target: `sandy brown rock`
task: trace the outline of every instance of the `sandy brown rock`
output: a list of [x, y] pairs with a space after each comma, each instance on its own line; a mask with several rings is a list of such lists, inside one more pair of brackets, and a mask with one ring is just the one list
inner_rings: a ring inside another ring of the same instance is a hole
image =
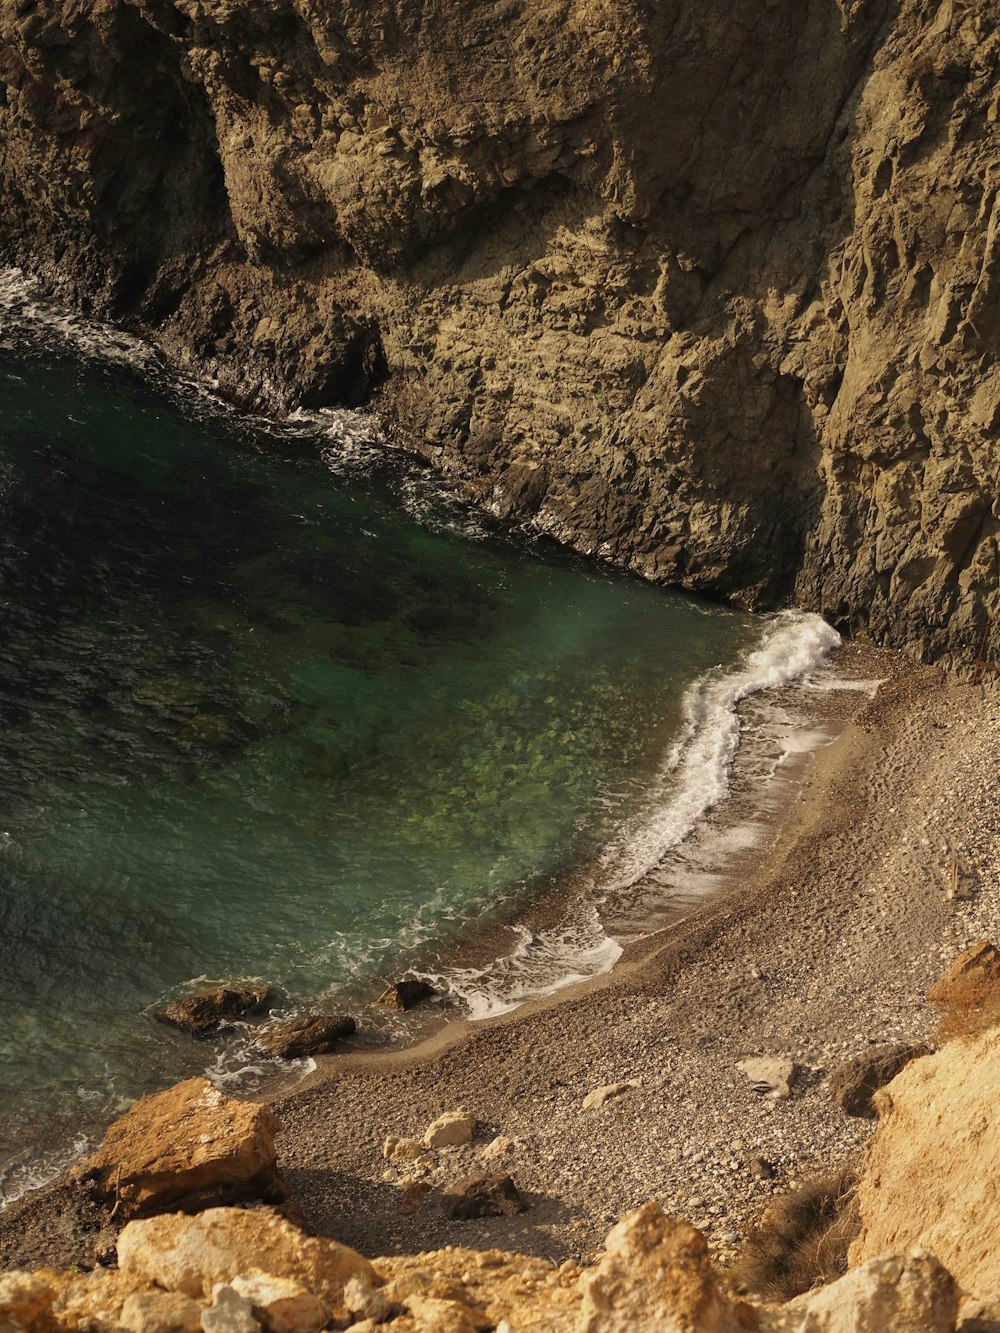
[[510, 1176], [505, 1173], [487, 1173], [463, 1177], [450, 1183], [443, 1192], [442, 1202], [446, 1215], [454, 1220], [467, 1220], [475, 1218], [513, 1216], [526, 1211], [527, 1207]]
[[1000, 998], [1000, 953], [989, 940], [981, 940], [959, 955], [942, 976], [926, 991], [929, 1002], [939, 1005], [946, 1005], [958, 1002], [966, 1004], [996, 996]]
[[386, 988], [379, 996], [376, 1003], [381, 1006], [401, 1011], [406, 1011], [436, 996], [437, 992], [429, 983], [417, 978], [405, 978]]
[[0, 1330], [4, 1333], [49, 1333], [58, 1326], [52, 1312], [54, 1294], [50, 1285], [41, 1275], [15, 1271], [0, 1275]]
[[904, 1252], [917, 1245], [935, 1255], [969, 1295], [985, 1297], [1000, 1291], [1000, 1240], [997, 1235], [997, 1199], [1000, 1195], [1000, 1123], [996, 1115], [996, 1090], [1000, 1083], [1000, 1029], [992, 1029], [974, 1040], [951, 1042], [936, 1054], [909, 1064], [894, 1081], [874, 1095], [880, 1121], [857, 1192], [863, 1229], [849, 1251], [852, 1268], [888, 1252]]
[[527, 5], [396, 2], [291, 5], [288, 0], [106, 0], [85, 7], [63, 0], [30, 9], [6, 0], [0, 8], [0, 257], [28, 264], [98, 311], [150, 331], [173, 358], [215, 376], [225, 391], [269, 407], [365, 401], [377, 391], [408, 445], [450, 469], [488, 507], [653, 578], [766, 606], [791, 596], [843, 627], [948, 663], [1000, 659], [996, 431], [1000, 421], [995, 70], [1000, 34], [983, 7], [909, 0], [681, 0], [667, 7], [544, 2]]
[[72, 1171], [70, 1181], [88, 1189], [95, 1198], [114, 1208], [122, 1219], [175, 1209], [191, 1209], [244, 1200], [263, 1199], [275, 1203], [283, 1197], [283, 1187], [277, 1174], [274, 1135], [281, 1126], [272, 1112], [263, 1105], [229, 1099], [204, 1079], [191, 1079], [139, 1100], [109, 1128], [99, 1149]]

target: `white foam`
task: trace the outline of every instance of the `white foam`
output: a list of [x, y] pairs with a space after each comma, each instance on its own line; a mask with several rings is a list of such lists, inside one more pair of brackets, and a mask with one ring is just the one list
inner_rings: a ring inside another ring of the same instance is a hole
[[480, 1020], [509, 1012], [532, 998], [552, 994], [566, 987], [609, 971], [622, 955], [622, 946], [606, 934], [596, 908], [590, 904], [554, 929], [534, 933], [524, 927], [516, 927], [520, 940], [514, 949], [480, 968], [450, 968], [439, 974], [423, 974], [436, 989], [445, 990], [462, 1003], [471, 1019]]
[[39, 1157], [27, 1153], [0, 1168], [0, 1211], [6, 1209], [29, 1193], [44, 1188], [66, 1174], [75, 1162], [83, 1158], [92, 1148], [91, 1141], [84, 1136], [78, 1136], [70, 1143]]
[[840, 636], [818, 616], [788, 610], [771, 617], [762, 644], [733, 669], [716, 668], [689, 688], [684, 704], [685, 726], [653, 785], [653, 800], [643, 813], [627, 823], [602, 856], [604, 888], [611, 893], [627, 889], [652, 870], [691, 833], [702, 818], [729, 795], [731, 769], [741, 741], [741, 724], [738, 705], [752, 694], [789, 685], [816, 669], [840, 642]]

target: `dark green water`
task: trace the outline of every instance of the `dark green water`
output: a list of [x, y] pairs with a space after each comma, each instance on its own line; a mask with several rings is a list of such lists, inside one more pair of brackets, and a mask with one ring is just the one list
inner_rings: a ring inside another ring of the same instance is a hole
[[759, 635], [758, 624], [484, 530], [436, 492], [434, 478], [375, 450], [338, 471], [323, 460], [353, 452], [312, 426], [280, 433], [213, 409], [121, 364], [92, 357], [22, 314], [14, 336], [0, 337], [0, 960], [5, 1012], [1, 1030], [0, 1168], [42, 1143], [44, 1126], [99, 1117], [136, 1094], [212, 1063], [215, 1054], [153, 1023], [148, 1007], [198, 978], [262, 977], [287, 989], [291, 1002], [361, 1003], [408, 961], [427, 964], [471, 927], [532, 898], [542, 884], [596, 853], [639, 798], [644, 780], [677, 729], [682, 692], [708, 666], [732, 660]]

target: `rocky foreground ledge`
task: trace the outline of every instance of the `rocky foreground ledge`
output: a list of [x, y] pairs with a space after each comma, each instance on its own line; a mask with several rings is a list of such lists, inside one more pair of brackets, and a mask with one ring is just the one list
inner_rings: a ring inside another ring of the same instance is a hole
[[[911, 1059], [887, 1085], [871, 1093], [879, 1121], [851, 1208], [857, 1209], [845, 1275], [782, 1304], [762, 1300], [732, 1273], [714, 1268], [704, 1234], [651, 1201], [623, 1217], [607, 1236], [603, 1251], [590, 1265], [450, 1246], [430, 1252], [369, 1259], [334, 1239], [308, 1235], [295, 1208], [258, 1202], [283, 1198], [275, 1138], [281, 1127], [268, 1107], [231, 1100], [203, 1080], [190, 1080], [139, 1102], [111, 1127], [100, 1149], [73, 1172], [67, 1187], [105, 1209], [109, 1228], [127, 1220], [111, 1250], [92, 1271], [16, 1271], [0, 1276], [1, 1333], [110, 1332], [121, 1329], [136, 1333], [317, 1333], [322, 1329], [393, 1330], [400, 1333], [588, 1333], [643, 1330], [685, 1333], [860, 1333], [1000, 1333], [1000, 1267], [995, 1202], [1000, 1193], [1000, 1127], [993, 1112], [1000, 1081], [1000, 953], [985, 940], [960, 957], [933, 989], [943, 1031], [963, 1033], [934, 1053]], [[430, 1124], [418, 1148], [466, 1142], [473, 1135], [473, 1117], [456, 1110]], [[488, 1198], [464, 1182], [475, 1205], [496, 1208], [503, 1193]], [[249, 1206], [202, 1207], [225, 1197], [243, 1198]], [[389, 1154], [410, 1141], [391, 1140]]]

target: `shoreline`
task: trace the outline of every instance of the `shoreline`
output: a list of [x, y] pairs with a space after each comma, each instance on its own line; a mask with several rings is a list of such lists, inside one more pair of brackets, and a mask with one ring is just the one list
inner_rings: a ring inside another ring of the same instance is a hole
[[[412, 1252], [450, 1244], [511, 1249], [553, 1258], [587, 1257], [599, 1247], [610, 1221], [651, 1197], [705, 1229], [719, 1258], [727, 1259], [773, 1195], [814, 1168], [832, 1168], [862, 1148], [871, 1122], [847, 1119], [828, 1095], [823, 1076], [838, 1061], [881, 1041], [926, 1039], [933, 1023], [922, 993], [956, 951], [983, 935], [1000, 935], [1000, 819], [992, 803], [1000, 744], [1000, 691], [962, 684], [934, 669], [898, 663], [899, 668], [833, 744], [816, 752], [791, 817], [744, 880], [670, 929], [632, 942], [612, 971], [480, 1022], [454, 1021], [414, 1047], [328, 1056], [296, 1087], [269, 1095], [285, 1127], [278, 1140], [280, 1167], [311, 1228], [369, 1253]], [[0, 1215], [0, 1258], [5, 1266], [80, 1261], [94, 1242], [58, 1185], [26, 1197]], [[448, 1224], [430, 1200], [415, 1214], [399, 1214], [401, 1191], [415, 1180], [435, 1186], [477, 1170], [509, 1170], [531, 1207], [522, 1217]], [[386, 1135], [418, 1135], [437, 1114], [462, 1105], [481, 1121], [476, 1143], [397, 1167], [381, 1157]], [[765, 1052], [790, 1054], [803, 1070], [788, 1102], [761, 1100], [734, 1067], [740, 1059]], [[944, 835], [979, 881], [972, 898], [949, 901], [944, 890]], [[643, 1084], [599, 1111], [581, 1111], [582, 1097], [600, 1085], [632, 1078]], [[749, 1169], [756, 1156], [768, 1161], [773, 1178], [759, 1181]], [[497, 1134], [510, 1142], [482, 1153]]]

